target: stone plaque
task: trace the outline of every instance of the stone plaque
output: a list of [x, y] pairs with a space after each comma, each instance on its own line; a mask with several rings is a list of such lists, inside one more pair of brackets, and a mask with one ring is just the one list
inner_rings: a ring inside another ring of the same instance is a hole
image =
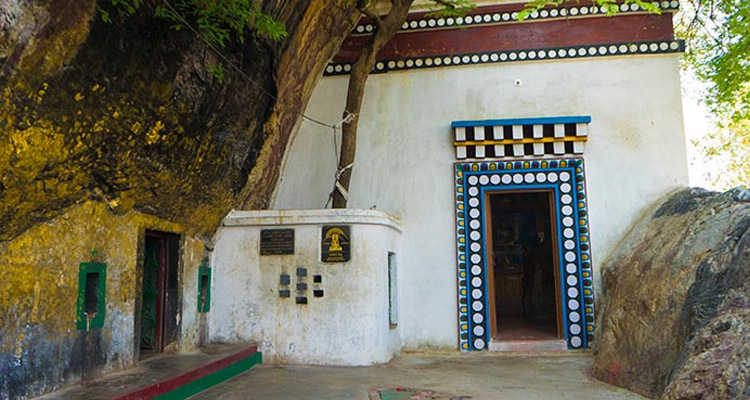
[[326, 262], [345, 262], [350, 260], [350, 226], [323, 226], [322, 229], [321, 256], [321, 261]]
[[295, 233], [294, 229], [263, 229], [260, 234], [260, 255], [283, 255], [294, 254], [295, 240]]

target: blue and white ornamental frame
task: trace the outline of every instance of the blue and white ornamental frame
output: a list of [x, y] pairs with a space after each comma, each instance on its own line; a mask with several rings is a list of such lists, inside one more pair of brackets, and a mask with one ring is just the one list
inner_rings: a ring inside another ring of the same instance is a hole
[[459, 343], [462, 351], [477, 351], [487, 349], [490, 341], [490, 327], [488, 290], [487, 259], [485, 200], [487, 192], [500, 193], [504, 191], [549, 190], [554, 194], [554, 206], [553, 215], [556, 220], [557, 250], [560, 282], [561, 308], [565, 341], [569, 349], [587, 348], [594, 335], [594, 306], [590, 243], [583, 159], [577, 158], [545, 159], [502, 162], [455, 163], [459, 326]]

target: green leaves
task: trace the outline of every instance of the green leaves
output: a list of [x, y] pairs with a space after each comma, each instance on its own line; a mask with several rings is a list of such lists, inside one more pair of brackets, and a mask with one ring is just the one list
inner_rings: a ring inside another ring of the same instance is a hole
[[[243, 44], [247, 34], [253, 32], [276, 41], [286, 38], [288, 34], [284, 25], [262, 11], [259, 4], [252, 0], [161, 0], [155, 10], [155, 17], [171, 22], [171, 28], [178, 31], [184, 28], [196, 29], [203, 40], [217, 51], [223, 49], [232, 41]], [[127, 17], [133, 15], [143, 4], [144, 0], [107, 0], [120, 15]], [[218, 82], [222, 83], [224, 79], [224, 69], [221, 63], [206, 65], [207, 70]], [[103, 22], [111, 23], [112, 19], [109, 11], [101, 7], [96, 7]]]
[[463, 17], [470, 11], [476, 8], [476, 5], [469, 0], [433, 0], [434, 6], [428, 15], [435, 18], [452, 16], [453, 17]]
[[685, 0], [677, 27], [677, 34], [688, 42], [688, 50], [685, 56], [685, 63], [695, 71], [699, 79], [710, 84], [707, 95], [703, 100], [718, 122], [717, 131], [708, 133], [698, 144], [703, 154], [711, 161], [721, 165], [722, 175], [710, 178], [714, 183], [723, 189], [739, 185], [750, 186], [750, 168], [747, 161], [750, 156], [750, 3], [746, 0]]
[[207, 70], [219, 83], [223, 83], [224, 79], [224, 69], [222, 64], [220, 63], [216, 63], [218, 64], [207, 64], [206, 66]]
[[713, 112], [727, 116], [732, 122], [750, 118], [750, 56], [750, 3], [742, 0], [713, 0], [702, 2], [695, 15], [697, 19], [693, 26], [692, 46], [689, 60], [701, 79], [714, 84], [707, 98], [707, 103]]
[[730, 120], [726, 119], [719, 123], [719, 129], [708, 133], [699, 141], [694, 141], [693, 145], [700, 147], [703, 155], [719, 167], [713, 169], [722, 173], [710, 177], [709, 180], [720, 189], [727, 189], [738, 186], [748, 187], [750, 182], [750, 170], [746, 161], [750, 159], [750, 119]]
[[250, 0], [177, 0], [166, 6], [159, 6], [156, 10], [156, 16], [172, 21], [175, 28], [185, 22], [184, 18], [194, 21], [203, 38], [210, 44], [219, 48], [225, 48], [228, 42], [234, 39], [240, 43], [244, 43], [246, 31], [252, 30], [273, 40], [280, 40], [289, 36], [283, 24], [275, 20], [261, 11], [260, 5]]
[[[281, 40], [288, 36], [284, 25], [262, 11], [259, 4], [252, 0], [163, 0], [155, 9], [155, 17], [171, 22], [171, 29], [180, 30], [187, 24], [194, 24], [204, 40], [216, 48], [225, 48], [230, 41], [235, 40], [239, 43], [244, 43], [246, 35], [251, 31], [273, 40]], [[145, 0], [106, 0], [121, 15], [126, 17], [132, 15], [143, 6]], [[110, 12], [101, 7], [97, 7], [100, 16], [104, 22], [111, 23], [112, 19]]]
[[[529, 17], [534, 12], [546, 7], [553, 7], [562, 5], [566, 3], [574, 3], [579, 4], [581, 0], [533, 0], [526, 3], [523, 10], [518, 14], [518, 20], [523, 20]], [[646, 1], [642, 0], [625, 0], [621, 3], [628, 4], [637, 4], [643, 10], [650, 13], [660, 13], [660, 8], [657, 2]], [[594, 4], [606, 10], [606, 15], [610, 16], [619, 12], [619, 4], [617, 4], [616, 0], [593, 0]]]

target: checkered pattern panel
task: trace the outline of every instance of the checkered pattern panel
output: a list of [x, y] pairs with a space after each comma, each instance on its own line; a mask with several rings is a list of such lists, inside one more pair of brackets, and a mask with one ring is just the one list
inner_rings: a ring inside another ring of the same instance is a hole
[[584, 153], [584, 145], [588, 138], [588, 129], [589, 117], [566, 117], [528, 120], [459, 121], [453, 125], [454, 137], [454, 145], [456, 149], [456, 158], [460, 160], [469, 159], [502, 158], [509, 157], [579, 155]]

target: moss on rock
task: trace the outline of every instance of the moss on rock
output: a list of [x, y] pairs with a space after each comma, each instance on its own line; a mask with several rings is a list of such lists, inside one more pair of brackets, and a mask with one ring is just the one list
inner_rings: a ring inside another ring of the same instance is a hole
[[[265, 205], [276, 184], [277, 173], [245, 185], [263, 147], [273, 143], [269, 162], [262, 162], [262, 169], [278, 170], [286, 144], [326, 61], [351, 27], [355, 14], [352, 1], [331, 1], [324, 5], [298, 1], [266, 4], [265, 11], [286, 24], [291, 39], [277, 43], [249, 35], [244, 44], [232, 43], [225, 53], [242, 70], [241, 74], [227, 66], [223, 84], [215, 81], [205, 66], [216, 62], [216, 55], [187, 30], [174, 31], [166, 22], [153, 19], [153, 1], [127, 19], [109, 8], [114, 22], [107, 24], [93, 14], [94, 2], [81, 2], [68, 8], [53, 0], [42, 15], [59, 14], [59, 18], [49, 17], [31, 27], [15, 27], [30, 31], [29, 39], [8, 55], [9, 65], [0, 76], [3, 85], [0, 127], [6, 140], [0, 141], [0, 242], [7, 241], [39, 222], [52, 218], [67, 207], [90, 198], [107, 202], [115, 212], [123, 213], [133, 208], [185, 225], [191, 232], [209, 237], [226, 212], [241, 203], [240, 192], [247, 196], [260, 193]], [[263, 129], [268, 119], [288, 121], [273, 133]], [[313, 23], [322, 16], [328, 19], [329, 23], [299, 27], [303, 17]], [[278, 86], [274, 78], [281, 73], [284, 94], [277, 105]], [[310, 46], [326, 49], [322, 52], [308, 52]]]

